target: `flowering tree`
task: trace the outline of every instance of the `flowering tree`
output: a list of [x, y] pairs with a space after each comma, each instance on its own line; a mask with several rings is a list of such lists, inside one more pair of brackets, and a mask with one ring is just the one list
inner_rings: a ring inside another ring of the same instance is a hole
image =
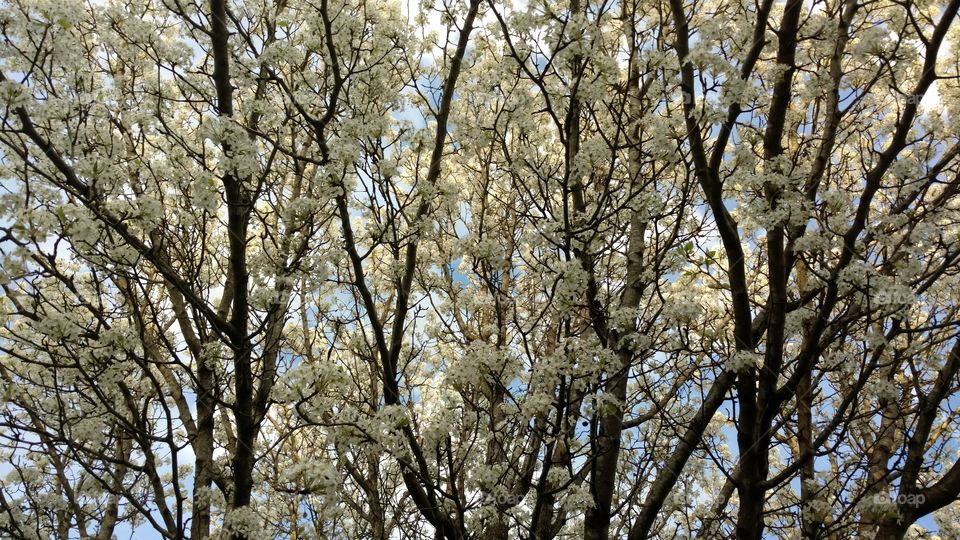
[[960, 355], [960, 144], [959, 1], [725, 0], [395, 3], [388, 0], [244, 1], [129, 0], [104, 2], [5, 0], [0, 17], [0, 400], [0, 534], [17, 538], [374, 538], [921, 538], [958, 536]]

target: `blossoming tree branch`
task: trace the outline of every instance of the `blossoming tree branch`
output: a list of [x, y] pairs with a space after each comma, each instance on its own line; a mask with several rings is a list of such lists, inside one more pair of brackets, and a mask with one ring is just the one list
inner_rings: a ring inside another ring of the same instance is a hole
[[554, 539], [909, 539], [960, 536], [960, 0], [208, 0], [0, 0], [0, 537], [20, 539]]

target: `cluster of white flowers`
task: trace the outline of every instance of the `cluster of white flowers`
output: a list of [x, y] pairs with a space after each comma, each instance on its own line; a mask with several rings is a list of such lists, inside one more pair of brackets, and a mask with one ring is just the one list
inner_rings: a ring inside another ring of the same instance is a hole
[[106, 436], [107, 426], [100, 417], [87, 417], [79, 418], [71, 427], [71, 435], [74, 441], [86, 445], [91, 448], [97, 448], [101, 447]]
[[819, 198], [829, 211], [833, 211], [850, 206], [849, 197], [841, 191], [834, 189], [828, 189], [820, 192], [819, 194]]
[[785, 327], [786, 336], [792, 336], [799, 335], [803, 327], [805, 322], [811, 320], [815, 315], [814, 310], [809, 307], [805, 306], [789, 312], [786, 314]]
[[864, 388], [866, 395], [872, 396], [879, 400], [884, 400], [890, 402], [895, 402], [899, 396], [899, 391], [897, 386], [892, 380], [873, 378], [868, 381]]
[[852, 262], [840, 272], [838, 283], [841, 294], [846, 294], [853, 290], [863, 290], [876, 284], [882, 280], [879, 275], [875, 266], [867, 262], [857, 260]]
[[288, 201], [284, 209], [284, 213], [283, 218], [285, 222], [288, 222], [287, 227], [293, 228], [315, 214], [321, 206], [321, 202], [316, 198], [308, 196], [301, 196]]
[[307, 396], [313, 395], [316, 391], [340, 384], [345, 380], [345, 375], [340, 367], [336, 364], [324, 361], [309, 362], [301, 361], [292, 368], [283, 373], [271, 391], [271, 397], [279, 402], [296, 401], [300, 400]]
[[582, 483], [581, 484], [573, 483], [565, 490], [560, 503], [565, 510], [572, 513], [582, 512], [594, 506], [594, 499], [589, 490], [588, 486]]
[[554, 265], [553, 270], [558, 274], [558, 282], [555, 294], [555, 304], [559, 310], [563, 311], [576, 308], [582, 304], [583, 296], [588, 278], [588, 274], [581, 264], [579, 260], [574, 259], [569, 261], [557, 261]]
[[742, 105], [747, 105], [756, 100], [759, 95], [760, 88], [750, 80], [744, 79], [736, 75], [731, 75], [725, 80], [722, 87], [722, 91], [718, 105], [722, 108], [726, 108], [735, 103]]
[[424, 415], [420, 430], [426, 445], [430, 446], [441, 443], [449, 436], [457, 432], [458, 425], [462, 422], [470, 423], [470, 414], [465, 415], [456, 403], [457, 399], [451, 399], [443, 395], [434, 398], [445, 403], [437, 403], [432, 409], [432, 414]]
[[760, 366], [763, 360], [763, 356], [758, 353], [747, 351], [736, 351], [727, 359], [726, 364], [727, 368], [732, 371], [739, 372], [758, 367]]
[[52, 339], [66, 339], [78, 337], [82, 329], [74, 318], [67, 314], [62, 312], [51, 312], [45, 317], [34, 323], [34, 329], [38, 332]]
[[806, 501], [803, 510], [804, 514], [813, 520], [822, 520], [829, 516], [832, 509], [832, 506], [828, 499], [823, 497], [812, 497]]
[[137, 198], [136, 202], [138, 213], [138, 218], [143, 221], [143, 229], [149, 230], [158, 225], [164, 219], [165, 211], [163, 203], [160, 199], [153, 195], [146, 194]]
[[297, 490], [305, 490], [312, 494], [321, 494], [327, 497], [335, 496], [337, 487], [341, 483], [340, 476], [332, 462], [326, 461], [312, 460], [308, 461], [290, 464], [282, 471], [280, 480]]
[[843, 346], [841, 349], [827, 351], [824, 355], [824, 365], [834, 369], [839, 369], [845, 377], [849, 377], [858, 375], [861, 367], [861, 361], [858, 353], [847, 346]]
[[665, 320], [678, 323], [689, 324], [702, 314], [703, 309], [700, 303], [701, 297], [698, 291], [677, 284], [677, 286], [666, 299], [661, 315]]
[[535, 391], [527, 394], [521, 405], [521, 414], [527, 418], [534, 418], [547, 413], [553, 404], [554, 398], [552, 394], [545, 391]]
[[41, 507], [51, 511], [62, 511], [67, 509], [68, 505], [68, 501], [57, 492], [55, 491], [47, 491], [36, 497], [36, 503]]
[[232, 509], [226, 513], [221, 528], [211, 535], [214, 540], [227, 540], [237, 536], [243, 537], [252, 540], [266, 540], [270, 538], [269, 530], [263, 526], [263, 519], [254, 509], [248, 506], [245, 506], [240, 508]]
[[382, 407], [372, 418], [361, 418], [357, 420], [357, 424], [367, 434], [373, 437], [376, 442], [384, 451], [397, 455], [406, 456], [407, 447], [404, 436], [401, 431], [402, 427], [409, 426], [409, 412], [402, 406], [396, 405]]
[[631, 307], [618, 307], [611, 310], [608, 318], [610, 328], [618, 330], [623, 334], [627, 334], [632, 332], [636, 329], [638, 316], [638, 309]]
[[501, 369], [504, 360], [503, 353], [491, 344], [483, 341], [477, 341], [470, 344], [464, 349], [462, 357], [451, 364], [446, 370], [445, 379], [454, 386], [465, 386], [479, 383], [489, 377], [491, 373], [496, 373]]
[[935, 242], [945, 234], [949, 234], [952, 229], [946, 227], [942, 228], [938, 227], [936, 223], [925, 221], [915, 224], [910, 232], [909, 239], [911, 246], [915, 247], [917, 251]]
[[61, 207], [64, 216], [68, 224], [67, 231], [73, 244], [79, 243], [91, 246], [97, 243], [101, 236], [102, 231], [95, 220], [91, 218], [88, 212], [84, 209], [74, 205], [66, 204]]
[[873, 61], [878, 55], [885, 54], [884, 49], [891, 46], [890, 34], [883, 28], [879, 26], [871, 26], [857, 33], [851, 41], [849, 49], [854, 58], [867, 62]]
[[496, 238], [488, 235], [482, 236], [468, 235], [460, 241], [463, 252], [481, 260], [485, 260], [495, 263], [500, 263], [506, 255], [502, 246]]
[[794, 242], [794, 249], [799, 252], [820, 252], [829, 249], [831, 244], [830, 239], [822, 231], [813, 229], [808, 229], [803, 235]]
[[29, 88], [14, 81], [8, 80], [0, 82], [0, 102], [12, 109], [15, 108], [25, 106], [30, 102], [31, 97]]
[[221, 203], [222, 199], [217, 181], [211, 176], [201, 176], [192, 181], [190, 187], [191, 203], [200, 209], [212, 213], [216, 213]]
[[254, 289], [250, 295], [250, 303], [252, 308], [263, 310], [267, 310], [274, 306], [286, 306], [289, 296], [289, 290], [281, 292], [274, 283], [275, 279], [268, 279], [262, 280], [262, 284]]
[[867, 331], [866, 335], [864, 337], [864, 342], [868, 351], [873, 351], [888, 343], [886, 337], [882, 331], [876, 331], [872, 329]]

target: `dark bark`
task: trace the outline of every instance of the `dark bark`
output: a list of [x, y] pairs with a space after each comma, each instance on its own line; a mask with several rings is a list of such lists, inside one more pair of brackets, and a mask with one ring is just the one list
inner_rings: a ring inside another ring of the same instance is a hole
[[[737, 537], [744, 540], [761, 540], [764, 528], [763, 509], [765, 501], [765, 490], [762, 484], [769, 472], [768, 454], [773, 430], [772, 423], [779, 409], [774, 397], [782, 365], [787, 304], [787, 279], [790, 272], [785, 254], [785, 224], [779, 223], [767, 231], [767, 263], [768, 283], [766, 348], [762, 367], [757, 374], [752, 368], [740, 373], [737, 385], [737, 396], [740, 409], [738, 440], [741, 468], [738, 478], [739, 510], [737, 525]], [[802, 0], [789, 0], [785, 7], [779, 30], [779, 44], [776, 62], [784, 71], [774, 87], [763, 140], [764, 160], [775, 173], [786, 174], [775, 162], [783, 153], [783, 142], [786, 114], [793, 95], [792, 89], [797, 39]], [[778, 208], [782, 188], [768, 183], [765, 187], [767, 201], [772, 211]]]

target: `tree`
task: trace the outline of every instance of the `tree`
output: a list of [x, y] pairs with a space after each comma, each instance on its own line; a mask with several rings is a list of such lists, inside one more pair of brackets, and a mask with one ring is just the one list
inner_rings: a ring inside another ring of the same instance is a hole
[[959, 2], [670, 0], [666, 2], [448, 2], [407, 6], [384, 0], [46, 2], [6, 0], [0, 20], [0, 187], [0, 378], [2, 389], [0, 531], [15, 538], [110, 538], [134, 532], [169, 538], [805, 538], [914, 538], [955, 535], [960, 489], [956, 402], [960, 397], [958, 321], [960, 122]]

